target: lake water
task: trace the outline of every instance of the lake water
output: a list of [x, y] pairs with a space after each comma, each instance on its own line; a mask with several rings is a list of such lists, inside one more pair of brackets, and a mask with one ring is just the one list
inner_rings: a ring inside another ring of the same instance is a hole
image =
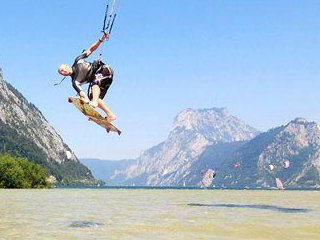
[[53, 189], [51, 190], [0, 190], [0, 239], [56, 239], [60, 240], [77, 239], [165, 240], [228, 239], [279, 239], [283, 240], [302, 239], [320, 239], [320, 191], [287, 191], [211, 190], [176, 190], [168, 189], [164, 190], [146, 189]]

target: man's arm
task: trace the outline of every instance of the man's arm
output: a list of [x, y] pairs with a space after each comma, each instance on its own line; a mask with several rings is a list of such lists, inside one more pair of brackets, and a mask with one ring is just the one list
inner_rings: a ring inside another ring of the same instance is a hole
[[98, 41], [91, 45], [86, 52], [88, 57], [90, 54], [91, 56], [91, 53], [97, 49], [104, 40], [109, 38], [109, 34], [105, 33], [103, 33], [103, 34], [98, 40]]
[[86, 102], [89, 102], [89, 100], [86, 94], [81, 87], [79, 82], [78, 82], [74, 80], [72, 80], [72, 83], [73, 87], [77, 92], [82, 100]]

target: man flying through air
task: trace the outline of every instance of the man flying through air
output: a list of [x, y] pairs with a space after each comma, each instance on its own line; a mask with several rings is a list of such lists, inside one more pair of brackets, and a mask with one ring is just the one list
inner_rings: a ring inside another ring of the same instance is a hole
[[[100, 59], [93, 62], [94, 63], [87, 62], [84, 60], [88, 57], [97, 49], [104, 40], [109, 38], [109, 34], [103, 33], [101, 37], [86, 50], [80, 55], [76, 58], [72, 66], [67, 64], [63, 64], [59, 66], [58, 71], [61, 75], [66, 76], [70, 76], [72, 79], [72, 84], [74, 88], [77, 92], [82, 100], [87, 103], [94, 108], [98, 107], [106, 113], [108, 122], [114, 121], [116, 117], [103, 101], [103, 97], [104, 98], [113, 80], [113, 76], [114, 72], [110, 66], [103, 63]], [[81, 85], [89, 83], [89, 90], [91, 90], [91, 94], [86, 95], [86, 94], [81, 87]]]

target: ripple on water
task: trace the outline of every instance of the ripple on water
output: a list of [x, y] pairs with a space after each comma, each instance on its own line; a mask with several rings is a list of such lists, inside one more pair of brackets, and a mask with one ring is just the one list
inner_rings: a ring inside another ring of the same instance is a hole
[[188, 204], [188, 206], [203, 207], [217, 207], [236, 208], [242, 208], [261, 209], [266, 210], [277, 211], [287, 213], [303, 213], [311, 211], [310, 209], [296, 208], [288, 208], [270, 205], [249, 205], [231, 204], [208, 204], [190, 203], [192, 204]]
[[99, 222], [89, 221], [72, 221], [68, 226], [68, 227], [73, 228], [82, 228], [99, 227], [104, 225], [104, 224]]

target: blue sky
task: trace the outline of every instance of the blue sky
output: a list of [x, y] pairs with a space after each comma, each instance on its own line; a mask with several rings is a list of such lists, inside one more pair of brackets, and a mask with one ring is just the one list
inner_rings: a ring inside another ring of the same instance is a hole
[[138, 0], [134, 1], [122, 0], [119, 12], [111, 38], [103, 47], [103, 57], [115, 70], [115, 80], [105, 100], [119, 118], [115, 123], [123, 132], [122, 136], [108, 135], [100, 127], [88, 122], [82, 115], [67, 102], [67, 97], [75, 93], [68, 78], [59, 88], [52, 85], [61, 79], [56, 70], [60, 63], [72, 63], [75, 57], [85, 48], [99, 38], [104, 14], [105, 0], [86, 1], [82, 0], [28, 1], [24, 0], [3, 0], [0, 4], [0, 65], [3, 70], [4, 78], [19, 90], [26, 98], [37, 106], [52, 125], [79, 157], [95, 157], [103, 159], [136, 158], [140, 152], [164, 140], [167, 136], [175, 115], [185, 108], [227, 107], [231, 113], [261, 131], [284, 124], [298, 116], [304, 117], [311, 121], [320, 122], [320, 67], [319, 55], [320, 51], [320, 2], [316, 0], [245, 0], [203, 0], [199, 1], [177, 0]]

